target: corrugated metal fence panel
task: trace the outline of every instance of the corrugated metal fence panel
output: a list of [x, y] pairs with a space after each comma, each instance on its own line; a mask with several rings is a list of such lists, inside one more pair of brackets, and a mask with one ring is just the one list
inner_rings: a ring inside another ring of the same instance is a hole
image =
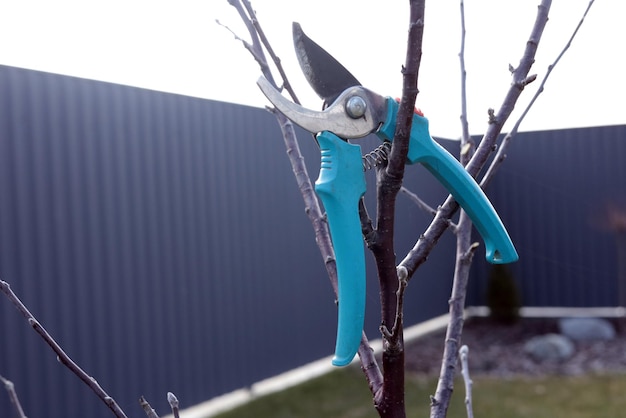
[[[520, 259], [512, 268], [522, 292], [523, 303], [528, 306], [572, 306], [576, 307], [615, 306], [626, 303], [618, 299], [616, 235], [608, 228], [607, 209], [612, 204], [626, 212], [626, 167], [623, 160], [626, 155], [626, 125], [525, 133], [518, 135], [512, 142], [507, 159], [488, 191], [505, 223], [519, 251]], [[473, 304], [484, 304], [488, 269], [485, 262], [478, 261], [471, 298]]]
[[[334, 345], [336, 314], [332, 293], [273, 116], [263, 110], [63, 76], [0, 66], [0, 276], [7, 280], [68, 353], [105, 387], [124, 409], [135, 415], [139, 395], [145, 395], [159, 411], [167, 411], [165, 392], [174, 391], [187, 406], [331, 354]], [[83, 384], [62, 367], [6, 300], [0, 302], [0, 374], [13, 380], [30, 416], [107, 416], [111, 415]], [[454, 257], [451, 237], [446, 237], [410, 286], [405, 319], [408, 325], [444, 312], [447, 306]], [[399, 202], [398, 252], [406, 253], [429, 219], [403, 197]], [[438, 202], [445, 193], [432, 177], [416, 168], [409, 176], [409, 185], [429, 201]], [[373, 265], [369, 256], [367, 331], [376, 338], [379, 318]], [[319, 152], [313, 140], [300, 141], [311, 173], [319, 168]], [[0, 415], [11, 409], [5, 395], [0, 395]]]
[[[283, 349], [277, 339], [259, 345], [269, 324], [278, 323], [283, 312], [290, 312], [290, 318], [314, 329], [302, 300], [329, 298], [326, 286], [306, 286], [324, 272], [319, 263], [308, 263], [300, 254], [315, 251], [312, 241], [297, 247], [274, 238], [286, 233], [302, 214], [277, 203], [299, 197], [276, 168], [289, 172], [280, 144], [267, 144], [277, 133], [257, 128], [265, 116], [262, 111], [75, 79], [3, 69], [10, 91], [3, 94], [7, 116], [1, 149], [9, 172], [3, 179], [3, 196], [13, 196], [2, 204], [2, 222], [13, 234], [3, 232], [2, 272], [69, 352], [124, 403], [126, 408], [134, 408], [138, 395], [145, 394], [157, 402], [167, 390], [177, 391], [187, 399], [198, 401], [305, 361], [298, 350]], [[70, 404], [59, 403], [52, 385], [46, 384], [44, 406], [64, 416], [91, 416], [103, 410], [101, 406], [87, 407], [80, 397]], [[30, 379], [20, 379], [21, 369], [5, 371], [23, 388], [36, 386], [35, 376], [56, 376], [41, 372], [52, 358], [29, 334], [29, 349], [41, 359], [34, 369], [29, 359]], [[266, 305], [260, 295], [288, 296], [282, 304]], [[318, 308], [318, 314], [332, 322], [334, 310], [330, 299], [326, 309]], [[259, 233], [265, 222], [274, 222], [275, 236]], [[297, 327], [289, 332], [295, 342], [307, 331]], [[304, 284], [292, 279], [285, 271], [297, 272]], [[316, 329], [321, 335], [332, 339], [332, 330]], [[320, 345], [311, 349], [318, 357], [326, 354]], [[272, 322], [256, 320], [261, 312]], [[35, 399], [26, 397], [26, 405], [36, 405]], [[277, 254], [285, 256], [285, 262], [277, 263]], [[257, 204], [260, 197], [270, 204]], [[301, 272], [299, 263], [309, 264]]]

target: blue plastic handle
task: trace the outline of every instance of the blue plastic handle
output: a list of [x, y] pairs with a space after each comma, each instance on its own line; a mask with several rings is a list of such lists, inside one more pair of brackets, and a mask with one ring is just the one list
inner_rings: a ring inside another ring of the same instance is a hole
[[[425, 117], [415, 114], [413, 120], [408, 155], [409, 164], [421, 163], [443, 184], [469, 216], [484, 240], [486, 248], [486, 258], [488, 262], [495, 264], [502, 264], [517, 261], [519, 257], [504, 225], [489, 200], [476, 182], [453, 156], [431, 138], [428, 127], [428, 121]], [[395, 100], [387, 98], [388, 115], [385, 123], [376, 134], [381, 138], [392, 141], [394, 135], [397, 111], [399, 106]]]
[[365, 311], [366, 281], [364, 247], [358, 210], [359, 201], [366, 190], [360, 146], [348, 143], [330, 132], [324, 130], [317, 137], [321, 152], [321, 164], [319, 177], [315, 184], [315, 189], [321, 200], [326, 211], [337, 265], [338, 285], [338, 323], [335, 353], [332, 363], [336, 366], [345, 366], [351, 362], [359, 348], [363, 327]]
[[[359, 202], [366, 189], [360, 146], [349, 143], [325, 130], [317, 136], [322, 158], [319, 177], [315, 184], [315, 189], [325, 208], [336, 258], [338, 279], [338, 322], [335, 355], [331, 363], [336, 366], [345, 366], [351, 362], [359, 348], [364, 321], [366, 282], [364, 249], [358, 208]], [[428, 128], [428, 119], [414, 114], [408, 156], [408, 163], [421, 163], [445, 186], [468, 214], [485, 241], [487, 262], [496, 263], [508, 263], [518, 260], [517, 253], [502, 222], [487, 197], [475, 181], [455, 158], [431, 138]], [[383, 139], [393, 140], [398, 106], [394, 99], [388, 98], [388, 119], [376, 134]]]

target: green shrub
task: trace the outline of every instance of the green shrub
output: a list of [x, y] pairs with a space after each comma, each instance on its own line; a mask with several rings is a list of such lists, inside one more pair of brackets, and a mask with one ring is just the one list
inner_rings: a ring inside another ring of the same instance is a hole
[[507, 265], [496, 264], [498, 265], [493, 265], [488, 279], [487, 290], [487, 305], [490, 310], [490, 317], [494, 320], [501, 323], [510, 324], [515, 323], [519, 318], [519, 309], [521, 305], [521, 299], [519, 290], [512, 274]]

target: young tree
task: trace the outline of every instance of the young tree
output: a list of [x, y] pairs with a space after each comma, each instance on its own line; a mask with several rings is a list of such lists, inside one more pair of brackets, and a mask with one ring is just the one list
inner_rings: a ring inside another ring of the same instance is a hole
[[[396, 198], [402, 187], [414, 106], [418, 92], [418, 81], [422, 52], [425, 0], [410, 0], [406, 58], [402, 73], [403, 87], [395, 134], [387, 160], [377, 166], [376, 188], [377, 210], [375, 221], [371, 220], [364, 205], [360, 207], [363, 236], [376, 261], [380, 290], [381, 312], [381, 332], [383, 340], [382, 367], [377, 363], [369, 346], [367, 336], [363, 334], [359, 351], [361, 366], [371, 390], [375, 407], [381, 417], [405, 417], [404, 382], [403, 302], [405, 289], [416, 270], [424, 263], [444, 232], [451, 227], [451, 218], [460, 207], [451, 195], [436, 209], [431, 223], [405, 257], [398, 264], [393, 240]], [[540, 93], [547, 78], [571, 43], [592, 4], [592, 0], [566, 47], [549, 68], [539, 89], [509, 134], [498, 144], [499, 137], [525, 87], [537, 78], [529, 73], [547, 20], [552, 1], [542, 0], [538, 7], [537, 15], [518, 66], [511, 69], [512, 81], [498, 110], [490, 109], [487, 130], [477, 145], [470, 136], [467, 118], [466, 92], [464, 3], [460, 1], [462, 32], [460, 59], [462, 87], [461, 125], [462, 129], [460, 160], [470, 175], [476, 178], [497, 149], [499, 149], [479, 183], [483, 188], [493, 177], [506, 156], [505, 151], [511, 139], [515, 136], [522, 121]], [[450, 320], [447, 329], [437, 390], [431, 400], [431, 418], [445, 418], [452, 393], [462, 330], [466, 291], [471, 263], [477, 245], [471, 241], [472, 222], [465, 212], [461, 211], [458, 224], [453, 227], [457, 240], [453, 287], [449, 305]], [[273, 111], [280, 125], [287, 150], [310, 220], [333, 287], [337, 294], [337, 273], [329, 231], [298, 146], [294, 128], [290, 121], [278, 111]], [[237, 10], [248, 30], [251, 43], [239, 38], [260, 66], [262, 74], [277, 87], [283, 87], [297, 104], [298, 99], [248, 0], [228, 0]], [[264, 47], [280, 73], [280, 82], [275, 81], [265, 56]]]

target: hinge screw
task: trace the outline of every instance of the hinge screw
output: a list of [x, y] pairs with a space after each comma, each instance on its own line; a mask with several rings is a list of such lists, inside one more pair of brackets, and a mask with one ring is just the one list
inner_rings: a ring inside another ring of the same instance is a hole
[[361, 118], [365, 114], [367, 106], [366, 101], [362, 97], [358, 96], [353, 96], [348, 99], [345, 106], [345, 109], [347, 113], [351, 118], [356, 119]]

